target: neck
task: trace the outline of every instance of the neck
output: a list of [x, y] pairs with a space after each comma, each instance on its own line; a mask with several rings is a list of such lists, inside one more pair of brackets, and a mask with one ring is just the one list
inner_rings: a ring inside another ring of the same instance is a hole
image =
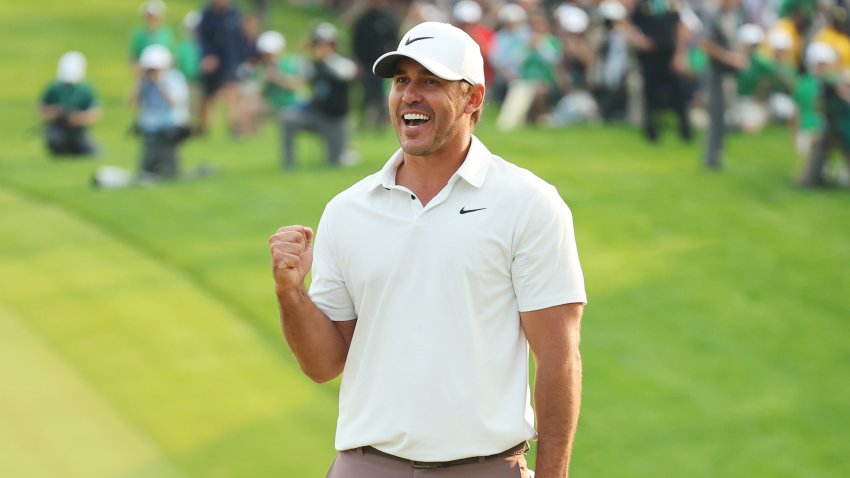
[[448, 151], [426, 156], [413, 156], [405, 153], [403, 161], [396, 173], [396, 183], [406, 187], [412, 191], [424, 206], [440, 192], [463, 163], [469, 151], [471, 144], [471, 135], [465, 135], [455, 147], [443, 148]]

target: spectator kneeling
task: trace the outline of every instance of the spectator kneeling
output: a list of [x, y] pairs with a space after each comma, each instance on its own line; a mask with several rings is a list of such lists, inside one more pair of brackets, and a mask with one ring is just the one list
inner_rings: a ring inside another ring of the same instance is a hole
[[328, 23], [321, 23], [313, 29], [311, 44], [312, 61], [308, 66], [306, 76], [312, 95], [308, 103], [299, 108], [288, 108], [282, 113], [283, 129], [284, 168], [290, 169], [295, 165], [294, 144], [296, 134], [302, 130], [312, 131], [322, 137], [326, 147], [326, 158], [329, 165], [347, 165], [352, 163], [353, 153], [345, 152], [348, 139], [349, 87], [357, 72], [357, 67], [354, 61], [340, 55], [336, 49], [337, 32], [335, 27]]
[[154, 179], [175, 178], [179, 173], [179, 163], [177, 155], [177, 147], [189, 134], [188, 86], [183, 74], [171, 68], [172, 56], [168, 49], [161, 45], [151, 45], [143, 51], [139, 62], [142, 73], [135, 91], [134, 99], [138, 109], [136, 124], [137, 130], [142, 138], [142, 150], [140, 172], [140, 179]]
[[70, 155], [75, 156], [96, 154], [96, 147], [87, 134], [87, 128], [97, 121], [101, 112], [96, 95], [92, 87], [84, 81], [86, 70], [86, 59], [82, 53], [73, 51], [64, 54], [60, 59], [58, 64], [57, 79], [50, 83], [40, 101], [40, 116], [45, 123], [44, 140], [49, 151], [55, 156]]

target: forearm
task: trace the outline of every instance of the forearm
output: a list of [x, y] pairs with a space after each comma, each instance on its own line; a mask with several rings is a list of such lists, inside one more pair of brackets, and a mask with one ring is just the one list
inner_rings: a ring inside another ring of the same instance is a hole
[[708, 56], [712, 59], [722, 63], [729, 67], [737, 70], [742, 69], [743, 64], [745, 61], [742, 56], [733, 51], [729, 50], [710, 40], [706, 40], [702, 42], [701, 46]]
[[68, 115], [68, 124], [73, 127], [85, 127], [91, 125], [98, 119], [100, 112], [100, 108], [89, 108], [91, 109], [72, 113]]
[[580, 353], [576, 350], [563, 361], [554, 363], [538, 362], [537, 367], [535, 385], [535, 411], [537, 418], [538, 444], [536, 474], [537, 478], [567, 478], [569, 463], [580, 410], [582, 373]]
[[55, 105], [45, 105], [40, 107], [40, 114], [42, 118], [46, 121], [54, 121], [58, 119], [62, 116], [63, 112], [61, 108]]
[[341, 373], [345, 363], [349, 344], [338, 328], [312, 301], [304, 288], [277, 292], [281, 324], [285, 338], [304, 373], [313, 380], [319, 383], [323, 383], [336, 377]]
[[636, 27], [629, 23], [623, 23], [623, 31], [625, 32], [627, 39], [632, 46], [638, 50], [644, 52], [649, 51], [654, 47], [653, 42]]

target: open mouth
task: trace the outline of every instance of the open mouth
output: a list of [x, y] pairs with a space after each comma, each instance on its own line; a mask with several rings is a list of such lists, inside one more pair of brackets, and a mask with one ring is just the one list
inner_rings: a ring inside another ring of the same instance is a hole
[[408, 127], [414, 128], [419, 126], [431, 120], [430, 116], [422, 114], [414, 113], [408, 113], [403, 115], [404, 124]]

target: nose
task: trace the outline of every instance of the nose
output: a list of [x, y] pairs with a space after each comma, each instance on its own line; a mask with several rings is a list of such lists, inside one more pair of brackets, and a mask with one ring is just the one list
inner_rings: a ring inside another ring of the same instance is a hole
[[415, 82], [409, 82], [405, 87], [401, 98], [404, 103], [411, 104], [416, 103], [422, 98], [419, 92]]

